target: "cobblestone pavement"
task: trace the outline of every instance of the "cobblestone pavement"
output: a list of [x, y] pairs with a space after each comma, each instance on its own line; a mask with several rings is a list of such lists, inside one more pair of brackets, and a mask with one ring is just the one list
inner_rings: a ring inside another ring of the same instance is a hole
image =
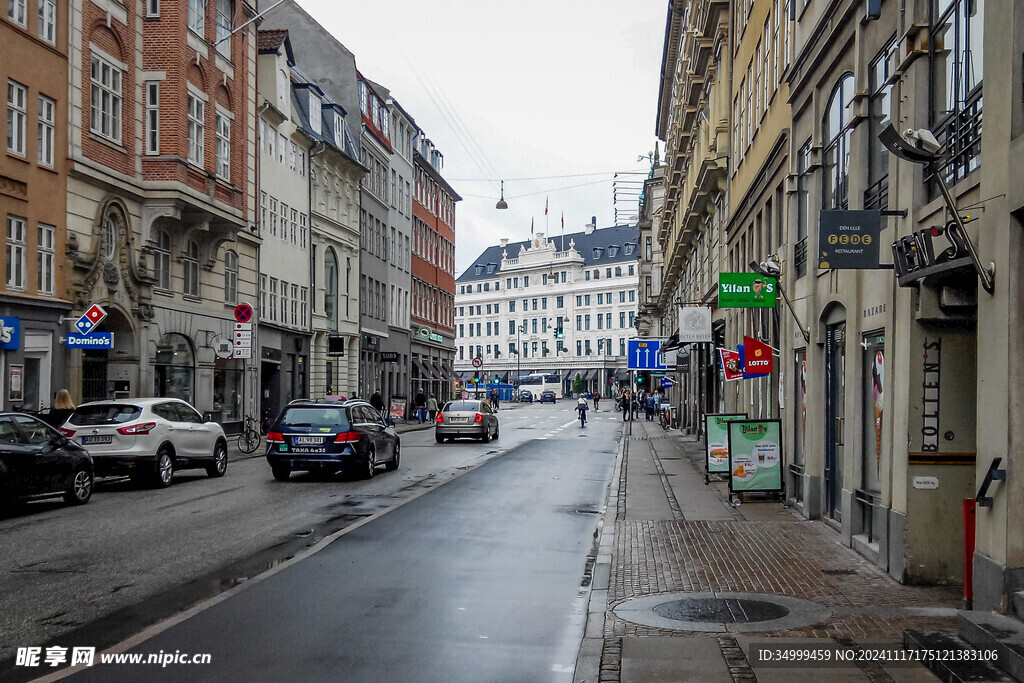
[[[685, 647], [717, 650], [724, 661], [722, 680], [758, 681], [741, 648], [751, 638], [819, 639], [833, 647], [857, 647], [859, 643], [900, 642], [904, 629], [953, 629], [960, 595], [959, 587], [926, 587], [902, 585], [861, 555], [841, 544], [839, 534], [823, 522], [805, 520], [777, 502], [746, 502], [738, 508], [731, 507], [722, 486], [704, 485], [702, 442], [640, 422], [625, 437], [619, 480], [604, 524], [614, 524], [603, 626], [599, 679], [608, 683], [636, 679], [643, 663], [624, 654], [639, 639], [669, 639]], [[682, 593], [750, 593], [785, 596], [814, 602], [831, 610], [831, 616], [820, 623], [783, 629], [745, 632], [739, 640], [731, 634], [686, 631], [638, 624], [623, 619], [612, 610], [629, 600], [650, 595]], [[932, 677], [925, 671], [898, 673], [864, 666], [835, 680], [921, 680]], [[776, 680], [777, 668], [767, 680]], [[707, 683], [718, 677], [701, 678]], [[807, 680], [797, 675], [790, 680]]]

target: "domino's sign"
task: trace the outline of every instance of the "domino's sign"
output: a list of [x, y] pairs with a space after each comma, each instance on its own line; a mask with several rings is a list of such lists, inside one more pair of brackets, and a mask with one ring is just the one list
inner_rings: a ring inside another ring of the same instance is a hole
[[11, 350], [18, 349], [20, 345], [20, 319], [16, 318], [5, 317], [0, 319], [0, 349]]

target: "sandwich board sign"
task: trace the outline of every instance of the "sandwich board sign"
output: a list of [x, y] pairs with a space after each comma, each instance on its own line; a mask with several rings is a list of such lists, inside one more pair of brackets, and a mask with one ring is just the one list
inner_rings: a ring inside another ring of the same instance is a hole
[[728, 423], [732, 420], [747, 420], [747, 414], [709, 414], [705, 415], [706, 423], [705, 427], [706, 441], [706, 473], [729, 473], [729, 465]]
[[781, 420], [734, 420], [727, 423], [729, 460], [729, 478], [730, 492], [780, 492], [783, 486], [782, 469]]

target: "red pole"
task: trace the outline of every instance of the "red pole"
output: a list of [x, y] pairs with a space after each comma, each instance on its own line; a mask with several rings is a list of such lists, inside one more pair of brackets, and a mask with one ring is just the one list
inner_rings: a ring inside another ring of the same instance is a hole
[[964, 585], [963, 590], [963, 609], [968, 610], [973, 609], [973, 557], [975, 550], [975, 536], [976, 500], [968, 498], [963, 500], [964, 547], [963, 566]]

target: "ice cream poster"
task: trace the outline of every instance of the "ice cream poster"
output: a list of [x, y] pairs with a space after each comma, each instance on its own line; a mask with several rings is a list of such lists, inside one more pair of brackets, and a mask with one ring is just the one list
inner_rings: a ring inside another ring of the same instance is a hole
[[782, 490], [782, 469], [781, 420], [734, 420], [727, 423], [730, 481], [730, 490], [734, 492], [774, 492]]
[[706, 473], [729, 473], [729, 461], [728, 424], [730, 420], [747, 420], [747, 414], [706, 414]]

